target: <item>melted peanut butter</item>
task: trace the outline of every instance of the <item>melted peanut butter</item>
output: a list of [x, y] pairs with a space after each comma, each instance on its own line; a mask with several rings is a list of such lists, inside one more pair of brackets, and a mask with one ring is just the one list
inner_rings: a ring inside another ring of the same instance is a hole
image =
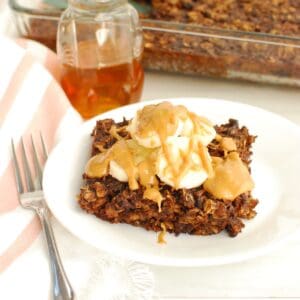
[[151, 200], [157, 203], [159, 211], [160, 213], [161, 211], [161, 203], [163, 199], [163, 198], [159, 190], [158, 183], [158, 181], [156, 177], [155, 162], [156, 157], [155, 152], [148, 156], [148, 158], [143, 161], [139, 163], [138, 168], [140, 183], [142, 185], [146, 188], [143, 195], [144, 198], [147, 199]]
[[200, 143], [198, 143], [198, 150], [201, 157], [203, 166], [208, 175], [208, 177], [211, 177], [213, 173], [213, 170], [210, 157], [208, 151], [206, 147], [205, 147]]
[[218, 157], [213, 157], [213, 163], [214, 175], [206, 180], [204, 184], [204, 189], [210, 193], [215, 197], [219, 199], [229, 200], [233, 200], [241, 194], [251, 190], [254, 188], [254, 184], [247, 167], [242, 161], [239, 156], [238, 152], [230, 152], [225, 159]]
[[163, 198], [160, 192], [157, 187], [156, 185], [155, 187], [151, 188], [152, 187], [147, 187], [143, 195], [144, 198], [151, 200], [157, 203], [159, 212], [161, 212], [161, 203], [163, 199]]
[[101, 152], [104, 152], [108, 150], [101, 145], [97, 145], [96, 143], [95, 147]]
[[[155, 163], [149, 156], [148, 159], [145, 160], [139, 163], [138, 167], [140, 183], [145, 187], [149, 186], [150, 185], [155, 185], [157, 182], [157, 180], [155, 176], [156, 171], [155, 168]], [[154, 156], [153, 154], [152, 157]]]
[[94, 178], [100, 178], [108, 174], [108, 169], [110, 161], [114, 160], [126, 173], [128, 177], [128, 182], [130, 189], [134, 190], [138, 188], [137, 176], [137, 172], [136, 167], [134, 163], [133, 156], [126, 140], [119, 140], [105, 153], [99, 154], [91, 158], [87, 164], [86, 169], [86, 173], [89, 177]]
[[[178, 170], [176, 170], [177, 176], [175, 179], [175, 186], [178, 187], [182, 178], [185, 176], [191, 167], [192, 165], [191, 157], [191, 153], [195, 146], [194, 145], [194, 141], [191, 139], [189, 142], [188, 153], [184, 152], [185, 151], [180, 151], [180, 156], [181, 164], [178, 164]], [[173, 175], [174, 177], [174, 172]]]
[[215, 139], [216, 141], [220, 142], [222, 140], [222, 136], [218, 134], [216, 134]]
[[[204, 184], [204, 188], [214, 196], [220, 199], [233, 200], [239, 195], [253, 188], [253, 183], [248, 170], [241, 160], [236, 150], [236, 145], [233, 139], [217, 135], [216, 138], [225, 152], [225, 159], [217, 157], [210, 157], [207, 147], [198, 140], [192, 137], [200, 135], [210, 134], [208, 127], [214, 127], [209, 121], [190, 112], [184, 106], [174, 106], [170, 103], [164, 102], [157, 105], [152, 105], [146, 106], [137, 113], [138, 119], [136, 131], [138, 136], [147, 138], [152, 133], [156, 134], [159, 138], [162, 147], [160, 147], [167, 162], [166, 169], [162, 171], [171, 170], [172, 179], [175, 189], [179, 188], [181, 180], [189, 170], [203, 170], [208, 174], [208, 178]], [[128, 179], [129, 188], [133, 190], [138, 188], [139, 184], [145, 187], [143, 197], [157, 203], [160, 212], [163, 198], [159, 190], [158, 181], [156, 177], [156, 165], [159, 149], [157, 148], [146, 148], [141, 146], [134, 140], [125, 140], [119, 135], [114, 125], [109, 132], [118, 140], [110, 149], [91, 158], [87, 164], [86, 169], [86, 174], [90, 177], [101, 177], [106, 176], [109, 172], [109, 167], [112, 160], [118, 164], [124, 171], [127, 175]], [[184, 122], [189, 119], [192, 123], [188, 148], [184, 151], [180, 150], [179, 157], [174, 159], [170, 146], [167, 141], [168, 137], [174, 135], [178, 129], [180, 121]], [[196, 154], [200, 160], [199, 164], [195, 164], [191, 157]], [[161, 228], [165, 231], [164, 223]], [[161, 239], [163, 242], [163, 232]]]
[[168, 164], [172, 171], [174, 175], [175, 183], [175, 187], [177, 186], [180, 179], [180, 173], [179, 166], [173, 163], [171, 155], [170, 150], [166, 142], [168, 136], [171, 136], [175, 134], [178, 127], [178, 122], [181, 120], [185, 120], [188, 116], [188, 112], [186, 108], [182, 106], [174, 106], [168, 102], [164, 102], [157, 105], [153, 105], [145, 106], [142, 110], [138, 112], [138, 119], [137, 134], [141, 137], [146, 137], [152, 132], [158, 134], [164, 154], [167, 160]]
[[188, 150], [182, 153], [180, 161], [173, 162], [171, 152], [167, 143], [167, 137], [176, 133], [179, 121], [191, 120], [193, 125], [191, 136], [208, 133], [206, 127], [201, 124], [211, 127], [213, 127], [212, 123], [205, 118], [197, 116], [196, 114], [190, 112], [183, 106], [174, 106], [168, 102], [164, 102], [157, 105], [150, 105], [145, 107], [140, 111], [138, 113], [138, 118], [139, 120], [137, 128], [137, 134], [141, 137], [147, 137], [151, 131], [158, 134], [164, 155], [168, 163], [168, 167], [171, 171], [175, 188], [178, 189], [181, 180], [191, 167], [193, 165], [192, 158], [192, 152], [199, 153], [201, 158], [203, 167], [210, 176], [212, 173], [211, 161], [206, 147], [199, 143], [195, 143], [194, 139], [190, 139]]
[[161, 139], [171, 135], [175, 134], [180, 119], [186, 119], [188, 112], [186, 108], [182, 106], [174, 106], [168, 102], [163, 102], [157, 105], [151, 105], [145, 106], [142, 110], [138, 111], [137, 115], [139, 120], [137, 128], [137, 134], [142, 137], [147, 137], [150, 132], [154, 132], [158, 133]]
[[166, 232], [167, 232], [166, 227], [164, 223], [161, 223], [161, 225], [162, 231], [158, 234], [158, 238], [157, 242], [161, 244], [166, 244], [165, 238]]
[[91, 158], [90, 159], [86, 165], [85, 170], [85, 172], [89, 177], [94, 178], [100, 178], [107, 175], [108, 171], [109, 162], [107, 153], [101, 153], [96, 155]]
[[209, 127], [213, 127], [213, 124], [207, 119], [201, 116], [199, 116], [193, 113], [189, 112], [188, 113], [189, 118], [193, 121], [194, 128], [194, 133], [205, 132], [207, 132], [207, 129], [201, 124], [204, 124]]
[[126, 172], [130, 189], [134, 190], [138, 188], [138, 179], [142, 186], [146, 187], [143, 197], [157, 202], [159, 210], [161, 212], [161, 202], [163, 198], [160, 193], [158, 187], [158, 182], [155, 175], [155, 167], [156, 151], [147, 149], [138, 145], [134, 140], [119, 140], [105, 153], [101, 153], [91, 158], [86, 165], [86, 174], [92, 178], [100, 178], [108, 174], [109, 163], [113, 160]]
[[122, 137], [122, 136], [119, 135], [117, 128], [115, 125], [113, 125], [110, 130], [109, 132], [112, 136], [118, 140], [124, 139]]
[[228, 152], [232, 151], [236, 151], [237, 149], [237, 147], [235, 142], [232, 138], [226, 137], [224, 137], [220, 139], [220, 145], [223, 149], [224, 151]]
[[[173, 181], [177, 189], [181, 180], [191, 167], [195, 168], [191, 159], [193, 153], [199, 153], [203, 165], [199, 165], [199, 169], [204, 168], [209, 175], [212, 172], [211, 161], [206, 147], [205, 147], [191, 139], [189, 145], [188, 150], [180, 153], [181, 158], [179, 162], [172, 159], [171, 150], [168, 146], [167, 142], [167, 137], [175, 134], [181, 120], [183, 122], [190, 118], [193, 125], [191, 136], [196, 134], [205, 132], [205, 126], [201, 125], [212, 126], [212, 124], [206, 119], [189, 112], [184, 106], [174, 106], [168, 102], [164, 102], [157, 105], [152, 105], [146, 106], [137, 113], [138, 118], [137, 133], [140, 137], [146, 137], [152, 132], [156, 133], [159, 137], [164, 155], [172, 172]], [[116, 126], [112, 126], [110, 132], [118, 141], [108, 150], [103, 154], [99, 154], [89, 160], [86, 169], [86, 174], [90, 177], [102, 177], [108, 174], [109, 162], [113, 160], [126, 172], [128, 179], [130, 189], [138, 189], [138, 182], [145, 187], [144, 197], [157, 202], [160, 211], [161, 207], [161, 202], [163, 198], [159, 191], [158, 184], [156, 177], [156, 150], [152, 151], [140, 146], [133, 140], [124, 141], [118, 133]]]

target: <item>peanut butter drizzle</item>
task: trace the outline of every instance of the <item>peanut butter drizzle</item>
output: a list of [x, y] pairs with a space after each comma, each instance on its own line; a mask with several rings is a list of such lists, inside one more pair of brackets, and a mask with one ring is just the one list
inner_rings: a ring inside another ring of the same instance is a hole
[[138, 188], [138, 184], [137, 179], [139, 179], [140, 184], [146, 188], [143, 197], [156, 202], [160, 213], [161, 209], [161, 203], [163, 198], [159, 191], [158, 184], [155, 174], [155, 167], [156, 151], [147, 149], [138, 145], [134, 140], [119, 140], [105, 153], [101, 153], [91, 158], [86, 166], [86, 174], [92, 178], [100, 178], [108, 174], [108, 170], [110, 161], [114, 160], [119, 166], [123, 168], [127, 175], [130, 189], [134, 190]]
[[221, 138], [219, 142], [220, 142], [220, 145], [223, 149], [226, 155], [227, 155], [227, 152], [234, 151], [238, 150], [237, 149], [237, 147], [235, 142], [232, 138], [226, 137], [222, 137], [224, 138]]
[[198, 145], [198, 149], [202, 162], [203, 166], [205, 170], [208, 175], [208, 177], [211, 177], [213, 174], [213, 170], [209, 154], [207, 148], [205, 147], [199, 142]]
[[[203, 166], [209, 175], [212, 172], [211, 163], [207, 149], [201, 143], [197, 143], [191, 138], [188, 150], [181, 153], [181, 162], [173, 161], [168, 145], [166, 142], [168, 136], [174, 135], [178, 127], [179, 121], [184, 121], [189, 118], [193, 124], [193, 130], [192, 135], [205, 130], [201, 123], [211, 126], [213, 125], [206, 119], [189, 112], [184, 106], [174, 106], [168, 102], [164, 102], [160, 104], [145, 106], [142, 110], [138, 111], [138, 119], [137, 134], [146, 138], [150, 131], [158, 134], [163, 152], [170, 168], [173, 174], [173, 180], [177, 189], [181, 180], [192, 165], [191, 154], [194, 152], [198, 152], [201, 158]], [[159, 190], [158, 181], [156, 177], [155, 163], [156, 159], [156, 151], [147, 149], [138, 145], [134, 140], [125, 140], [118, 134], [116, 126], [112, 126], [109, 133], [118, 140], [110, 149], [91, 158], [86, 167], [86, 174], [90, 177], [102, 177], [108, 174], [109, 162], [113, 160], [124, 169], [128, 177], [128, 181], [130, 189], [138, 189], [138, 179], [140, 184], [146, 188], [143, 197], [155, 201], [158, 205], [159, 211], [161, 211], [161, 203], [163, 198]]]
[[[107, 149], [105, 153], [100, 153], [92, 157], [87, 163], [85, 168], [85, 172], [89, 177], [94, 178], [100, 178], [107, 175], [108, 171], [109, 160], [107, 158]], [[103, 150], [105, 150], [104, 147]]]
[[115, 125], [112, 125], [112, 126], [109, 132], [112, 136], [118, 140], [124, 139], [122, 137], [122, 136], [119, 135], [117, 128]]
[[86, 173], [89, 177], [94, 178], [102, 177], [108, 174], [108, 169], [110, 161], [113, 160], [125, 171], [128, 177], [128, 182], [130, 189], [134, 190], [138, 188], [138, 183], [136, 177], [137, 177], [137, 173], [132, 154], [126, 140], [119, 140], [108, 150], [104, 153], [99, 154], [91, 158], [88, 163], [86, 167]]
[[101, 152], [104, 152], [108, 150], [101, 145], [97, 145], [96, 143], [95, 147]]
[[215, 139], [218, 143], [219, 142], [222, 140], [222, 136], [218, 134], [216, 134]]
[[194, 133], [200, 132], [203, 131], [207, 131], [206, 128], [201, 125], [201, 123], [203, 123], [209, 127], [213, 127], [213, 124], [207, 119], [205, 117], [199, 116], [193, 113], [187, 111], [189, 117], [193, 122], [194, 128]]
[[[225, 153], [225, 159], [217, 157], [210, 157], [207, 147], [202, 144], [199, 140], [191, 138], [189, 144], [187, 151], [180, 151], [180, 158], [178, 162], [173, 160], [167, 141], [168, 136], [174, 135], [178, 127], [178, 122], [187, 120], [188, 119], [192, 121], [193, 127], [191, 135], [196, 135], [208, 130], [203, 125], [213, 126], [209, 121], [189, 112], [184, 106], [174, 106], [170, 103], [164, 102], [160, 104], [145, 106], [142, 110], [138, 111], [138, 117], [137, 132], [139, 136], [146, 137], [152, 132], [158, 134], [161, 144], [161, 148], [171, 171], [175, 188], [178, 188], [181, 180], [189, 170], [191, 168], [198, 170], [204, 169], [208, 175], [208, 178], [204, 184], [204, 188], [214, 196], [220, 199], [233, 200], [239, 195], [253, 188], [253, 183], [248, 170], [241, 160], [236, 150], [236, 146], [234, 140], [230, 138], [222, 138], [219, 134], [216, 138], [219, 142]], [[158, 206], [159, 212], [161, 212], [161, 204], [163, 197], [159, 190], [159, 185], [156, 176], [156, 163], [158, 152], [157, 148], [148, 149], [141, 146], [134, 140], [124, 140], [117, 132], [116, 127], [112, 127], [110, 133], [119, 140], [108, 150], [91, 158], [86, 167], [86, 174], [90, 177], [102, 177], [108, 174], [109, 163], [112, 159], [125, 171], [128, 177], [129, 188], [133, 190], [138, 188], [138, 182], [145, 187], [143, 197], [156, 202]], [[197, 153], [202, 161], [198, 166], [194, 166], [192, 159], [192, 153]]]
[[206, 180], [204, 183], [204, 189], [210, 193], [215, 197], [219, 199], [229, 200], [233, 201], [235, 198], [241, 194], [251, 190], [254, 188], [254, 184], [247, 167], [240, 158], [238, 153], [234, 151], [229, 153], [225, 159], [218, 157], [213, 157], [213, 163], [214, 175]]
[[162, 149], [169, 166], [171, 169], [176, 190], [178, 188], [181, 180], [187, 172], [192, 164], [191, 155], [194, 152], [199, 153], [204, 167], [208, 174], [211, 175], [212, 171], [211, 163], [207, 149], [200, 143], [197, 144], [191, 139], [187, 153], [181, 153], [181, 162], [173, 161], [168, 145], [166, 142], [168, 136], [174, 135], [178, 127], [179, 121], [191, 120], [193, 124], [193, 130], [192, 135], [195, 135], [204, 131], [206, 131], [205, 127], [201, 126], [201, 122], [208, 126], [212, 126], [211, 122], [205, 118], [197, 116], [196, 114], [190, 112], [183, 106], [174, 106], [168, 102], [164, 102], [157, 105], [150, 105], [145, 107], [140, 111], [138, 113], [139, 122], [137, 132], [141, 137], [146, 137], [150, 132], [154, 132], [158, 134], [161, 143]]
[[151, 200], [157, 203], [159, 212], [161, 212], [161, 203], [163, 199], [163, 198], [159, 190], [158, 183], [158, 181], [155, 175], [156, 172], [155, 167], [155, 152], [154, 152], [150, 155], [149, 155], [147, 159], [141, 162], [138, 166], [138, 168], [140, 183], [142, 185], [146, 188], [143, 195], [144, 198]]
[[177, 129], [179, 120], [186, 117], [188, 112], [184, 106], [178, 106], [174, 107], [171, 103], [167, 102], [162, 103], [157, 105], [153, 105], [145, 106], [142, 110], [138, 112], [138, 116], [139, 120], [137, 128], [137, 134], [142, 137], [146, 137], [151, 132], [157, 133], [161, 142], [161, 145], [167, 161], [169, 166], [174, 174], [175, 179], [179, 177], [179, 172], [176, 168], [176, 163], [173, 162], [171, 156], [166, 140], [168, 136], [174, 135]]
[[178, 165], [183, 168], [181, 170], [179, 169], [177, 177], [175, 182], [176, 186], [178, 186], [181, 180], [187, 173], [191, 167], [192, 166], [192, 162], [190, 158], [192, 149], [194, 149], [194, 141], [191, 139], [189, 142], [188, 154], [183, 151], [180, 151], [180, 157], [182, 161], [182, 166]]
[[158, 234], [158, 238], [157, 242], [161, 244], [166, 244], [165, 238], [166, 232], [167, 232], [166, 227], [164, 223], [161, 223], [161, 225], [162, 231]]
[[145, 191], [143, 195], [144, 198], [151, 200], [157, 203], [158, 207], [158, 211], [161, 212], [161, 205], [163, 198], [157, 186], [152, 187], [147, 186]]
[[231, 151], [236, 151], [237, 149], [237, 147], [235, 141], [231, 138], [227, 137], [223, 137], [221, 140], [221, 146], [224, 150]]
[[188, 112], [186, 108], [182, 106], [174, 106], [168, 102], [163, 102], [157, 105], [150, 105], [146, 106], [141, 110], [137, 113], [139, 121], [137, 128], [137, 134], [142, 137], [146, 137], [151, 132], [155, 132], [159, 134], [163, 138], [175, 134], [179, 120], [186, 117], [186, 115]]

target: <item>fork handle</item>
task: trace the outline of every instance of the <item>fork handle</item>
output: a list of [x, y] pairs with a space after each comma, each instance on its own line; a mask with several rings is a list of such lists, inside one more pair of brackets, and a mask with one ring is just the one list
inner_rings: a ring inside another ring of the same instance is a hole
[[49, 211], [47, 207], [42, 207], [37, 209], [37, 213], [40, 219], [47, 243], [49, 253], [51, 273], [52, 277], [53, 287], [53, 300], [71, 300], [75, 299], [73, 290], [69, 282], [64, 270], [60, 257], [57, 247], [50, 219]]

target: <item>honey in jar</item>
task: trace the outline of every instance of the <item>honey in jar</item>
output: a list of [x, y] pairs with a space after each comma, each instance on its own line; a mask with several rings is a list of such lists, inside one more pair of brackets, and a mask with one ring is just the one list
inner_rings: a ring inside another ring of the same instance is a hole
[[88, 119], [105, 111], [130, 103], [136, 102], [140, 99], [143, 87], [144, 75], [141, 64], [142, 46], [142, 34], [137, 12], [133, 7], [123, 0], [70, 0], [68, 9], [63, 13], [58, 27], [57, 50], [62, 63], [62, 75], [61, 84], [71, 103], [84, 119]]
[[86, 119], [90, 118], [105, 111], [130, 103], [138, 101], [140, 99], [142, 91], [144, 77], [142, 68], [140, 62], [135, 60], [131, 63], [126, 63], [118, 65], [96, 69], [81, 69], [74, 67], [65, 65], [63, 68], [63, 74], [61, 82], [62, 86], [68, 97], [71, 103], [80, 114]]

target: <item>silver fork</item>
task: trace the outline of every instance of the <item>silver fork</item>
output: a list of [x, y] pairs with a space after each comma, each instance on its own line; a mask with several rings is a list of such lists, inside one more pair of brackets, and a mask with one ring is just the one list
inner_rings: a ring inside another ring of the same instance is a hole
[[[47, 243], [49, 253], [51, 274], [52, 276], [52, 284], [53, 300], [67, 300], [74, 299], [74, 293], [65, 273], [58, 251], [50, 221], [49, 212], [45, 202], [42, 187], [43, 170], [39, 161], [36, 149], [32, 135], [31, 136], [31, 142], [33, 158], [33, 161], [37, 178], [35, 183], [33, 179], [33, 174], [30, 169], [22, 137], [21, 139], [21, 146], [23, 166], [23, 171], [25, 179], [25, 186], [22, 182], [20, 167], [17, 159], [16, 152], [13, 140], [11, 141], [12, 145], [12, 153], [16, 178], [17, 187], [20, 203], [23, 208], [32, 209], [37, 213], [40, 219]], [[41, 133], [40, 136], [44, 161], [47, 159], [47, 150]]]

